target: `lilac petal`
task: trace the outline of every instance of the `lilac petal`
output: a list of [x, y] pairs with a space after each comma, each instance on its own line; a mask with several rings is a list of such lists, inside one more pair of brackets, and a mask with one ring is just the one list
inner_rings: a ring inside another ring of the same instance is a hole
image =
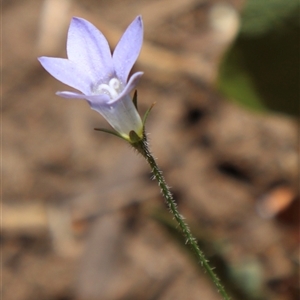
[[113, 62], [117, 77], [124, 83], [126, 83], [128, 75], [139, 55], [142, 46], [143, 38], [143, 25], [141, 16], [138, 16], [129, 26], [124, 33], [116, 47], [113, 54]]
[[109, 102], [109, 97], [101, 99], [96, 100], [96, 96], [101, 96], [103, 97], [108, 95], [85, 96], [85, 98], [89, 100], [92, 109], [100, 113], [110, 124], [116, 131], [126, 138], [129, 138], [129, 131], [134, 130], [138, 135], [142, 135], [143, 125], [140, 117], [137, 111], [129, 94], [135, 87], [137, 85], [138, 81], [143, 74], [143, 72], [138, 72], [132, 75], [128, 83], [122, 92], [119, 97]]
[[90, 87], [92, 83], [91, 79], [87, 73], [83, 72], [80, 66], [66, 59], [61, 58], [43, 57], [39, 57], [38, 59], [41, 64], [46, 70], [48, 72], [54, 77], [58, 80], [65, 84], [70, 86], [80, 91], [85, 94], [90, 94]]
[[81, 66], [88, 75], [95, 81], [105, 81], [109, 75], [113, 73], [113, 65], [110, 48], [106, 39], [102, 33], [93, 25], [89, 22], [80, 18], [72, 18], [68, 33], [67, 49], [68, 59]]
[[85, 95], [85, 97], [84, 97], [89, 103], [92, 109], [94, 106], [101, 105], [106, 105], [109, 101], [109, 96], [105, 94], [99, 94], [97, 95]]
[[93, 109], [94, 106], [104, 105], [108, 103], [109, 101], [109, 96], [105, 94], [95, 95], [87, 95], [79, 94], [74, 92], [64, 91], [58, 92], [55, 94], [64, 98], [73, 99], [84, 99], [88, 101], [92, 109]]
[[137, 134], [141, 136], [143, 129], [143, 125], [140, 117], [132, 101], [132, 100], [127, 93], [123, 98], [119, 98], [119, 100], [111, 104], [102, 104], [98, 103], [95, 105], [91, 106], [92, 109], [100, 113], [119, 134], [128, 139], [130, 131], [134, 130]]
[[64, 91], [60, 91], [56, 92], [56, 96], [57, 95], [61, 97], [71, 99], [71, 98], [76, 99], [85, 99], [85, 95], [84, 94], [74, 93], [76, 92]]

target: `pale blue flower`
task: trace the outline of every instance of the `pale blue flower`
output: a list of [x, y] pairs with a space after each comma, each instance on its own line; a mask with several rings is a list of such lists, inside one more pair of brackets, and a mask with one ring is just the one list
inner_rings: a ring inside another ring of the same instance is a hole
[[143, 25], [141, 16], [138, 16], [129, 26], [124, 33], [116, 47], [112, 56], [107, 40], [103, 34], [93, 25], [84, 19], [73, 17], [68, 31], [67, 48], [67, 53], [68, 59], [49, 57], [39, 57], [39, 60], [43, 67], [55, 78], [65, 84], [81, 92], [79, 93], [68, 91], [57, 92], [57, 95], [66, 98], [73, 98], [86, 99], [92, 109], [100, 113], [110, 124], [115, 129], [119, 135], [128, 140], [130, 131], [135, 131], [138, 136], [142, 138], [143, 132], [143, 123], [129, 94], [134, 89], [143, 73], [139, 72], [135, 73], [128, 79], [129, 73], [137, 59], [140, 52], [143, 40]]

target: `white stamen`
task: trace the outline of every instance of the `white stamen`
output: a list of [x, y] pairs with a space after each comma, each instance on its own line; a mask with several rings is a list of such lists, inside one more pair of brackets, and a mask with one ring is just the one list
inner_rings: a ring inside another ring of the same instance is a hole
[[120, 85], [120, 83], [118, 79], [116, 78], [112, 78], [109, 82], [109, 86], [115, 90], [119, 89]]
[[121, 85], [119, 80], [116, 78], [111, 78], [108, 84], [104, 83], [101, 84], [95, 87], [94, 92], [96, 94], [101, 94], [103, 93], [109, 95], [111, 99], [112, 99], [116, 98], [119, 94]]

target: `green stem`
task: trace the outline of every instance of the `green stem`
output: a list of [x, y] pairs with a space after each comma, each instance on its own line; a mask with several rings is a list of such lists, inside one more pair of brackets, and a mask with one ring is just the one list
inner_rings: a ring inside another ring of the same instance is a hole
[[204, 268], [215, 285], [218, 290], [225, 300], [230, 300], [230, 298], [227, 294], [219, 279], [213, 271], [203, 253], [200, 249], [188, 226], [185, 222], [183, 218], [178, 211], [176, 202], [174, 201], [173, 197], [157, 164], [148, 147], [148, 143], [145, 137], [144, 139], [140, 141], [133, 144], [132, 145], [146, 159], [149, 164], [156, 179], [163, 195], [171, 212], [178, 223], [183, 233], [187, 240], [187, 243], [190, 244], [199, 259], [201, 264]]

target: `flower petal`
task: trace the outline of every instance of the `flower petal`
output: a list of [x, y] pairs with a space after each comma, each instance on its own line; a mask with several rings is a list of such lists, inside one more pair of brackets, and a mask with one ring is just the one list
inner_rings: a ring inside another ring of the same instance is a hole
[[105, 94], [99, 94], [97, 95], [85, 95], [85, 97], [84, 97], [89, 103], [92, 109], [94, 106], [101, 105], [106, 105], [109, 101], [109, 96]]
[[87, 95], [79, 94], [74, 92], [66, 91], [59, 91], [55, 94], [64, 98], [71, 99], [83, 99], [87, 101], [92, 109], [93, 109], [94, 106], [104, 105], [108, 103], [109, 101], [109, 96], [105, 94], [97, 95]]
[[84, 70], [92, 78], [94, 82], [99, 81], [105, 81], [113, 72], [113, 65], [110, 48], [106, 39], [102, 33], [93, 25], [89, 22], [83, 19], [74, 17], [71, 22], [68, 33], [67, 49], [68, 59], [81, 66]]
[[111, 104], [97, 102], [92, 104], [91, 108], [101, 114], [117, 132], [127, 139], [129, 139], [129, 134], [132, 130], [136, 132], [139, 136], [142, 136], [143, 130], [143, 125], [140, 117], [134, 105], [132, 100], [127, 93], [123, 98], [119, 98], [119, 100]]
[[82, 71], [82, 69], [77, 65], [75, 63], [63, 58], [43, 57], [39, 57], [38, 59], [41, 64], [46, 70], [48, 72], [54, 77], [58, 80], [65, 84], [70, 86], [80, 91], [85, 94], [91, 94], [91, 89], [92, 81], [88, 74]]
[[[143, 72], [138, 72], [133, 74], [125, 88], [119, 96], [119, 97], [109, 102], [109, 97], [106, 95], [84, 96], [89, 100], [90, 105], [92, 109], [100, 113], [110, 124], [114, 129], [127, 139], [129, 139], [129, 133], [132, 129], [140, 136], [142, 136], [143, 126], [141, 119], [137, 111], [129, 94], [135, 87], [137, 85], [138, 81], [143, 74]], [[101, 96], [103, 97], [102, 99], [96, 98]], [[103, 98], [106, 96], [106, 99]]]
[[61, 97], [69, 99], [73, 98], [74, 99], [85, 99], [85, 95], [84, 94], [74, 93], [76, 92], [64, 91], [60, 91], [56, 92], [56, 96], [57, 95]]
[[128, 75], [139, 55], [142, 46], [143, 38], [143, 25], [141, 16], [138, 16], [129, 26], [124, 33], [116, 47], [113, 54], [113, 62], [117, 77], [124, 83], [126, 83]]

